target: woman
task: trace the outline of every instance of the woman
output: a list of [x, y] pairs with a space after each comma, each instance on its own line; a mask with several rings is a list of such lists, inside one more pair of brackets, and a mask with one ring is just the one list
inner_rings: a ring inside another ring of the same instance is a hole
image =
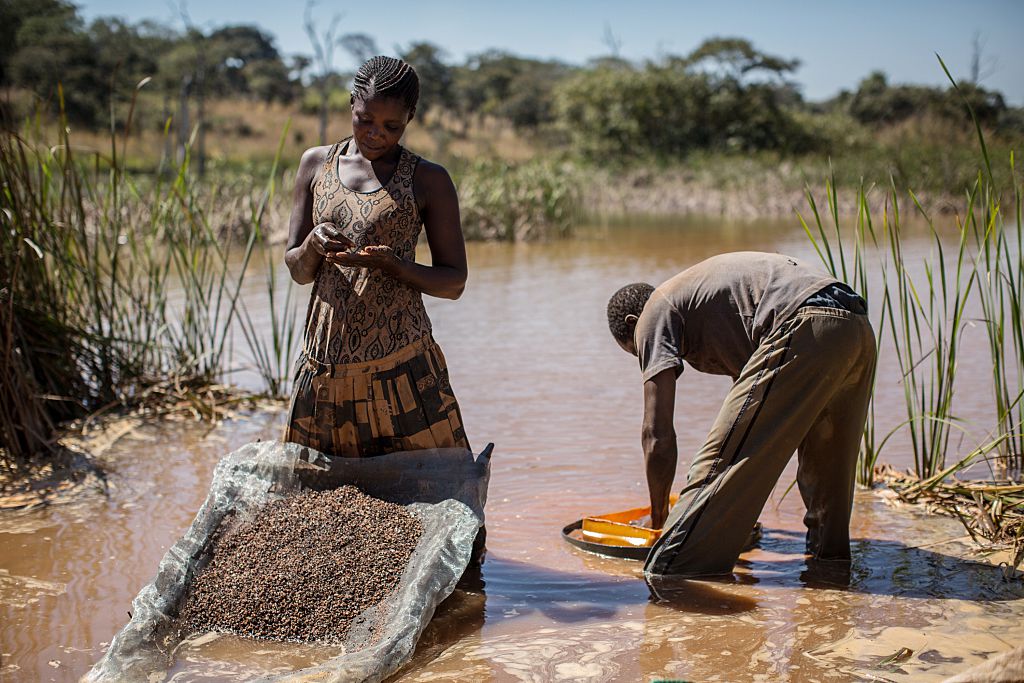
[[[421, 294], [454, 299], [462, 294], [468, 273], [456, 191], [447, 170], [408, 151], [398, 143], [415, 113], [420, 86], [415, 69], [401, 60], [378, 55], [359, 67], [351, 95], [353, 136], [331, 146], [314, 147], [304, 152], [298, 172], [285, 261], [295, 282], [313, 285], [306, 321], [303, 352], [298, 364], [285, 439], [337, 456], [364, 457], [405, 450], [469, 446], [442, 352], [434, 341]], [[421, 228], [425, 229], [433, 265], [415, 263], [415, 249]]]

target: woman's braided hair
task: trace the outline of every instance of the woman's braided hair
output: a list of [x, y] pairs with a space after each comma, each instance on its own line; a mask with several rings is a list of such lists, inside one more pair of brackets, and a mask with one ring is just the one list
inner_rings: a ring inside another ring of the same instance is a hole
[[365, 101], [375, 98], [391, 98], [400, 100], [412, 112], [418, 101], [420, 87], [417, 73], [411, 65], [400, 59], [384, 56], [375, 56], [363, 63], [355, 75], [351, 95], [353, 103], [356, 99]]

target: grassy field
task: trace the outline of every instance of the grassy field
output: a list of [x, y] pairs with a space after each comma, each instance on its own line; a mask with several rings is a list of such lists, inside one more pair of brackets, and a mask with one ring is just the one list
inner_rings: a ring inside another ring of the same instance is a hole
[[[287, 128], [279, 166], [284, 170], [294, 167], [305, 149], [318, 144], [319, 121], [317, 116], [305, 113], [298, 107], [236, 100], [221, 100], [207, 103], [205, 148], [211, 170], [234, 172], [264, 172], [274, 160], [283, 131]], [[453, 160], [499, 159], [516, 163], [531, 159], [539, 152], [533, 144], [517, 135], [510, 126], [494, 120], [477, 120], [462, 133], [462, 127], [446, 116], [429, 114], [423, 119], [418, 119], [409, 127], [404, 143], [418, 153], [450, 164]], [[124, 161], [128, 170], [151, 172], [165, 156], [175, 156], [173, 134], [165, 133], [164, 122], [152, 116], [149, 127], [135, 126], [128, 140]], [[110, 130], [92, 130], [72, 126], [68, 138], [81, 153], [110, 154]], [[328, 121], [327, 144], [351, 135], [350, 115], [346, 112], [333, 114]], [[46, 138], [56, 140], [60, 132], [55, 121], [43, 125]], [[193, 155], [199, 153], [193, 142]]]
[[[825, 151], [795, 155], [776, 152], [716, 152], [699, 149], [683, 157], [653, 160], [624, 149], [616, 157], [600, 163], [579, 157], [557, 130], [541, 129], [521, 131], [500, 120], [483, 117], [465, 121], [436, 110], [411, 124], [404, 143], [413, 150], [448, 167], [463, 193], [482, 194], [472, 186], [480, 182], [492, 187], [505, 173], [526, 162], [566, 178], [588, 211], [599, 216], [699, 214], [757, 218], [795, 216], [807, 186], [823, 190], [823, 178], [834, 177], [837, 186], [855, 191], [862, 186], [913, 188], [926, 208], [942, 211], [959, 204], [977, 174], [977, 148], [973, 131], [927, 115], [872, 129], [845, 117], [827, 116], [815, 123], [836, 141]], [[295, 105], [268, 104], [234, 100], [208, 102], [204, 141], [207, 173], [218, 175], [218, 180], [265, 178], [286, 128], [279, 164], [285, 183], [303, 151], [318, 142], [318, 118]], [[146, 174], [160, 167], [174, 167], [180, 160], [173, 131], [168, 131], [150, 101], [145, 125], [136, 125], [120, 151], [126, 170]], [[81, 152], [110, 160], [110, 132], [72, 127], [67, 138]], [[993, 158], [1005, 158], [1023, 142], [986, 132]], [[328, 142], [350, 135], [349, 113], [336, 111], [329, 119]], [[60, 132], [55, 124], [41, 123], [41, 138], [53, 144]], [[468, 236], [510, 234], [516, 230], [476, 229], [470, 222]], [[843, 202], [838, 210], [845, 215], [856, 214], [856, 202]], [[885, 192], [869, 192], [868, 198], [878, 208]], [[998, 168], [995, 178], [1004, 186], [1008, 181], [1006, 169]], [[197, 136], [192, 151], [194, 166], [200, 151]]]

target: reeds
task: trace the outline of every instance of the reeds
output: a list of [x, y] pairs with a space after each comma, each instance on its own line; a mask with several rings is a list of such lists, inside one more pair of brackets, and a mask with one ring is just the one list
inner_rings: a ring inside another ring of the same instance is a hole
[[[294, 357], [298, 340], [297, 309], [293, 297], [295, 289], [291, 277], [287, 277], [282, 303], [277, 278], [277, 259], [274, 253], [264, 250], [265, 288], [269, 313], [270, 340], [266, 339], [262, 331], [267, 327], [256, 323], [243, 301], [240, 323], [242, 331], [249, 348], [253, 362], [269, 394], [276, 398], [284, 397], [288, 389], [290, 364]], [[279, 140], [277, 153], [265, 191], [259, 201], [252, 206], [250, 223], [254, 228], [253, 238], [258, 235], [268, 203], [274, 195], [278, 163], [290, 125], [286, 125]]]
[[1022, 251], [1021, 198], [1020, 186], [1016, 179], [1016, 171], [1012, 155], [1010, 161], [1015, 187], [1014, 204], [1012, 218], [1016, 229], [1006, 230], [1000, 205], [986, 183], [980, 211], [968, 216], [968, 225], [973, 236], [977, 252], [978, 292], [992, 365], [992, 383], [995, 401], [995, 420], [997, 431], [1007, 437], [1000, 443], [999, 457], [996, 461], [997, 474], [1019, 476], [1024, 465], [1024, 400], [1024, 332], [1022, 328], [1024, 285], [1024, 255]]
[[[848, 265], [844, 234], [840, 230], [834, 177], [826, 186], [832, 226], [827, 230], [811, 192], [806, 193], [815, 223], [815, 231], [800, 217], [805, 230], [826, 267], [839, 278], [858, 287], [865, 297], [869, 290], [864, 249], [869, 245], [875, 253], [881, 281], [882, 314], [877, 327], [888, 327], [901, 375], [907, 418], [900, 426], [908, 428], [917, 476], [927, 479], [944, 469], [951, 431], [956, 425], [953, 400], [961, 337], [967, 323], [968, 303], [976, 298], [981, 308], [993, 365], [992, 379], [996, 405], [995, 428], [1003, 461], [1019, 471], [1024, 410], [1021, 392], [1024, 387], [1024, 336], [1021, 304], [1024, 293], [1024, 256], [1021, 238], [1021, 191], [1011, 152], [1010, 163], [1014, 197], [1013, 224], [1007, 228], [1000, 202], [1004, 195], [996, 185], [983, 133], [976, 123], [982, 164], [974, 184], [966, 190], [964, 211], [955, 224], [956, 243], [950, 244], [911, 190], [906, 192], [918, 218], [924, 221], [931, 244], [930, 253], [918, 264], [922, 273], [914, 274], [917, 265], [905, 253], [906, 222], [901, 213], [901, 193], [892, 182], [887, 190], [880, 232], [876, 233], [864, 187], [859, 190], [857, 226], [854, 237], [852, 264]], [[869, 468], [891, 434], [876, 443], [872, 416], [867, 427], [862, 450], [861, 483], [870, 484]]]
[[[198, 184], [189, 171], [189, 155], [169, 174], [140, 178], [125, 174], [123, 163], [135, 105], [133, 99], [124, 131], [111, 130], [109, 153], [81, 153], [71, 145], [66, 120], [62, 120], [63, 138], [52, 148], [41, 143], [38, 125], [0, 132], [0, 373], [4, 378], [0, 401], [0, 467], [16, 470], [52, 448], [57, 423], [101, 409], [132, 407], [154, 395], [193, 394], [218, 382], [230, 368], [233, 333], [240, 324], [257, 365], [267, 360], [268, 344], [279, 359], [291, 352], [294, 314], [273, 310], [271, 326], [256, 326], [241, 311], [242, 286], [261, 236], [262, 213], [275, 188], [269, 181], [260, 201], [245, 211], [237, 194], [228, 197], [219, 187]], [[242, 221], [243, 243], [221, 237], [220, 223]], [[283, 393], [282, 372], [272, 380], [261, 370], [271, 394]], [[271, 271], [267, 287], [271, 298], [277, 290]]]
[[[949, 267], [947, 249], [939, 232], [912, 192], [909, 194], [919, 214], [925, 219], [933, 246], [931, 253], [922, 262], [925, 277], [916, 281], [905, 259], [897, 191], [893, 188], [891, 196], [893, 221], [886, 225], [892, 267], [895, 277], [895, 295], [888, 298], [887, 312], [903, 383], [908, 426], [917, 474], [926, 479], [944, 467], [951, 430], [957, 420], [953, 412], [954, 389], [960, 343], [966, 322], [966, 308], [976, 276], [967, 251], [968, 236], [962, 225], [958, 226], [958, 237], [953, 264]], [[974, 192], [968, 199], [967, 214], [973, 212]]]
[[[973, 538], [1015, 543], [1015, 566], [1021, 562], [1024, 545], [1024, 504], [1019, 483], [1024, 455], [1024, 315], [1024, 243], [1022, 239], [1022, 191], [1012, 152], [1009, 160], [1013, 202], [1012, 211], [1003, 211], [1002, 199], [1010, 194], [997, 186], [984, 136], [974, 119], [981, 153], [977, 178], [965, 191], [964, 211], [948, 229], [939, 229], [911, 190], [906, 193], [917, 217], [925, 222], [930, 253], [919, 261], [907, 253], [907, 222], [902, 214], [901, 193], [893, 181], [887, 190], [881, 224], [876, 232], [863, 186], [859, 191], [857, 224], [853, 239], [852, 262], [847, 263], [849, 238], [840, 228], [834, 177], [826, 187], [832, 225], [828, 229], [809, 190], [806, 196], [814, 219], [814, 229], [801, 217], [804, 229], [824, 264], [836, 277], [858, 287], [865, 297], [872, 288], [866, 265], [869, 252], [879, 273], [881, 306], [878, 328], [888, 327], [903, 389], [906, 419], [879, 441], [872, 408], [864, 434], [857, 480], [866, 486], [873, 483], [879, 453], [895, 433], [906, 428], [914, 458], [914, 475], [899, 479], [897, 488], [911, 501], [926, 495], [946, 504], [959, 517], [966, 504], [978, 512], [965, 525]], [[992, 368], [991, 383], [995, 401], [992, 430], [977, 447], [951, 465], [947, 463], [951, 431], [959, 427], [953, 404], [964, 328], [979, 321], [985, 328]], [[990, 464], [991, 482], [961, 482], [956, 476], [981, 463]], [[982, 311], [978, 321], [967, 319], [973, 305]]]
[[537, 160], [513, 165], [503, 161], [481, 161], [470, 164], [456, 173], [463, 227], [466, 238], [472, 240], [524, 241], [567, 236], [580, 216], [580, 197], [577, 180], [569, 167], [551, 160]]

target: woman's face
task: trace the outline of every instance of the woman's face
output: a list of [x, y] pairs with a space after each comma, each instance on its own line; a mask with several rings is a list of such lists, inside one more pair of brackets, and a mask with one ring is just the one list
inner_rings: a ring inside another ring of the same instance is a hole
[[368, 100], [354, 99], [352, 106], [352, 124], [353, 136], [362, 155], [372, 162], [384, 156], [398, 144], [413, 114], [400, 99], [389, 98], [373, 98]]

